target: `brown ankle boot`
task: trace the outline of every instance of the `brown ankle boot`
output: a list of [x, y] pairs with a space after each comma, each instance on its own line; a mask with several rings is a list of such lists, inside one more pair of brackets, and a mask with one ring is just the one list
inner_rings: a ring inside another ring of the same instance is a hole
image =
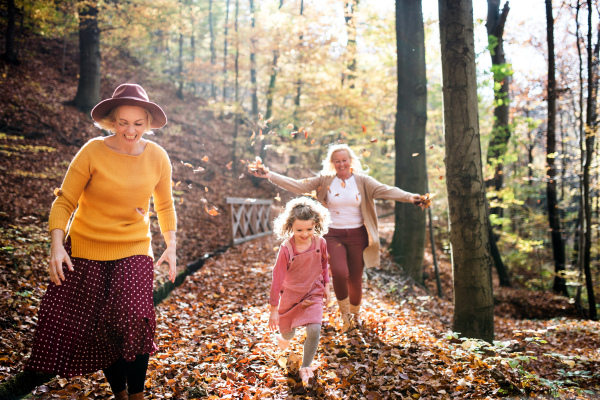
[[144, 397], [143, 392], [138, 392], [140, 393], [130, 394], [129, 395], [128, 399], [131, 400], [144, 400]]
[[114, 393], [114, 399], [117, 400], [128, 400], [128, 395], [127, 390], [124, 390], [118, 393]]

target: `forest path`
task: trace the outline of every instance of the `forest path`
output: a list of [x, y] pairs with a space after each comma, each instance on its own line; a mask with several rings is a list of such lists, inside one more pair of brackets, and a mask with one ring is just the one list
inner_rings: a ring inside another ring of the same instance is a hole
[[[160, 351], [151, 357], [146, 386], [146, 398], [214, 398], [256, 399], [261, 398], [399, 398], [410, 396], [445, 399], [468, 395], [479, 398], [497, 388], [484, 367], [476, 362], [468, 369], [468, 359], [455, 360], [444, 334], [449, 328], [434, 314], [443, 315], [435, 300], [397, 276], [387, 275], [381, 271], [373, 273], [364, 288], [364, 322], [362, 326], [346, 334], [339, 333], [339, 316], [335, 305], [325, 310], [321, 341], [315, 361], [319, 366], [313, 388], [304, 388], [298, 375], [298, 366], [301, 361], [303, 332], [295, 338], [287, 351], [279, 353], [274, 342], [274, 334], [268, 331], [268, 297], [271, 278], [271, 267], [275, 259], [278, 244], [273, 237], [266, 237], [233, 247], [207, 261], [203, 268], [191, 276], [156, 308], [158, 325], [156, 339]], [[43, 399], [61, 396], [73, 399], [94, 398], [111, 399], [110, 392], [101, 372], [74, 379], [69, 381], [58, 379], [35, 390]], [[403, 293], [400, 303], [388, 296], [390, 292]]]
[[[499, 344], [492, 351], [482, 352], [474, 340], [459, 339], [451, 334], [452, 303], [431, 296], [423, 289], [396, 272], [387, 254], [382, 255], [382, 269], [367, 269], [363, 292], [363, 325], [347, 334], [339, 333], [339, 314], [335, 305], [325, 309], [321, 340], [315, 362], [319, 366], [313, 388], [304, 388], [298, 375], [304, 332], [300, 331], [286, 352], [278, 352], [273, 333], [268, 331], [268, 298], [271, 279], [271, 268], [276, 258], [278, 243], [272, 235], [235, 246], [206, 260], [203, 268], [191, 275], [156, 307], [158, 353], [151, 357], [146, 384], [146, 399], [181, 399], [204, 398], [214, 399], [311, 398], [336, 399], [429, 399], [502, 398], [508, 394], [522, 398], [530, 394], [576, 399], [597, 398], [598, 343], [598, 323], [566, 319], [536, 320], [496, 317], [496, 338]], [[37, 388], [28, 398], [45, 399], [113, 399], [109, 386], [101, 371], [84, 376], [67, 379], [57, 378]], [[572, 384], [562, 386], [556, 371], [570, 374]], [[383, 240], [390, 235], [389, 223], [381, 222]]]

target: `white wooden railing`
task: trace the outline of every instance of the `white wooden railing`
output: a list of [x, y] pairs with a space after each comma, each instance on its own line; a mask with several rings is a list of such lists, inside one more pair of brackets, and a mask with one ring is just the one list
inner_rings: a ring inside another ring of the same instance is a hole
[[234, 245], [263, 236], [271, 234], [270, 219], [271, 206], [274, 200], [258, 199], [238, 198], [226, 197], [226, 203], [231, 205], [232, 229], [232, 234], [231, 243]]

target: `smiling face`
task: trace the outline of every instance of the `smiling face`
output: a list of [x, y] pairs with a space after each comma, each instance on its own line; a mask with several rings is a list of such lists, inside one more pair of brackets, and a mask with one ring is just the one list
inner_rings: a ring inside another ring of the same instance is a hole
[[299, 245], [304, 246], [311, 243], [311, 239], [314, 234], [314, 230], [315, 224], [313, 220], [302, 220], [296, 219], [292, 225], [292, 229], [295, 242], [297, 246]]
[[333, 153], [331, 157], [331, 161], [334, 167], [336, 172], [336, 176], [341, 179], [348, 179], [352, 175], [351, 166], [351, 158], [347, 150], [338, 150]]
[[141, 140], [143, 133], [148, 129], [148, 124], [147, 113], [145, 109], [137, 106], [120, 106], [116, 112], [115, 117], [115, 121], [113, 125], [116, 139], [121, 146], [128, 147], [134, 146]]

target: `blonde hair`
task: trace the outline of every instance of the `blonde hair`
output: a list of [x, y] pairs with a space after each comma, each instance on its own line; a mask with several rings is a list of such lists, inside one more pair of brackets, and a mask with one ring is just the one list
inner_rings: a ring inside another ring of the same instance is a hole
[[[116, 121], [117, 115], [117, 111], [122, 106], [118, 106], [111, 109], [109, 113], [105, 114], [107, 115], [99, 121], [94, 124], [99, 128], [107, 131], [113, 133], [115, 133], [113, 125]], [[152, 114], [144, 107], [140, 107], [145, 111], [146, 117], [146, 129], [143, 133], [152, 133], [151, 128], [151, 124], [153, 120]]]
[[278, 239], [282, 240], [291, 237], [293, 233], [292, 226], [297, 219], [303, 221], [312, 220], [315, 224], [314, 228], [316, 236], [323, 236], [328, 232], [328, 228], [331, 221], [329, 211], [321, 204], [317, 201], [309, 197], [304, 196], [290, 200], [279, 215], [273, 222], [273, 230]]
[[358, 156], [356, 154], [347, 144], [335, 144], [329, 146], [327, 155], [323, 161], [322, 166], [321, 175], [331, 176], [336, 174], [335, 167], [332, 160], [333, 154], [339, 151], [347, 151], [350, 158], [350, 164], [353, 173], [363, 174], [367, 174], [370, 168], [366, 167], [363, 167]]

